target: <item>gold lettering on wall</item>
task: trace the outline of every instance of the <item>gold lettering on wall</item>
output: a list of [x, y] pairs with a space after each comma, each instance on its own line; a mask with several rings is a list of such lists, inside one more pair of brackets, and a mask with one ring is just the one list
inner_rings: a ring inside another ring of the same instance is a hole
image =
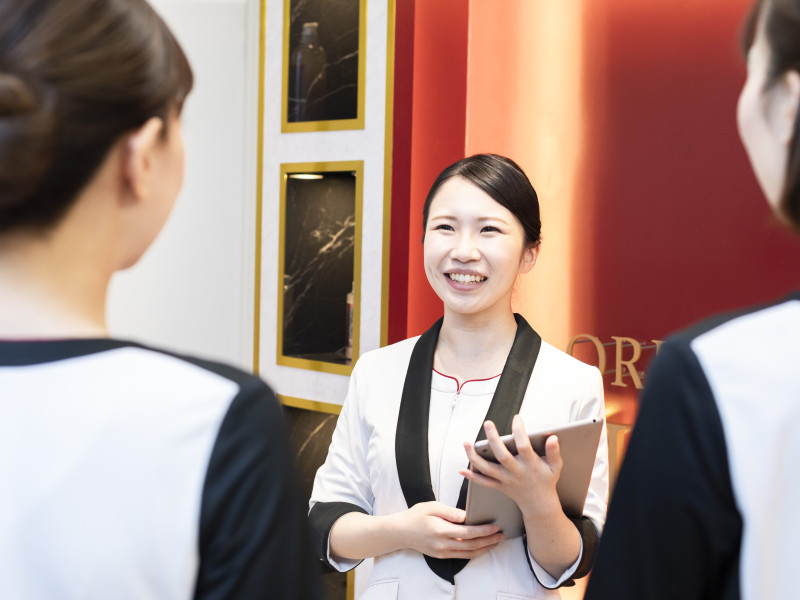
[[[575, 336], [571, 339], [567, 347], [567, 354], [575, 356], [576, 345], [581, 344], [591, 343], [595, 350], [597, 358], [596, 365], [603, 375], [614, 375], [610, 385], [620, 387], [627, 387], [630, 380], [636, 389], [642, 389], [644, 373], [636, 364], [641, 362], [646, 351], [658, 352], [664, 340], [652, 340], [648, 343], [639, 341], [633, 338], [620, 336], [611, 336], [612, 341], [604, 342], [597, 336], [583, 333]], [[608, 363], [607, 350], [609, 346], [615, 346], [614, 368], [607, 371], [606, 368]], [[630, 355], [626, 357], [629, 351]]]

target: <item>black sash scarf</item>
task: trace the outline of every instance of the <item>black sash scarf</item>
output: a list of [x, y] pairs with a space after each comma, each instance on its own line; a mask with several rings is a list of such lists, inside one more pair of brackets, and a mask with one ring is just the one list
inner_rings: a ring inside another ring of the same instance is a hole
[[[435, 501], [435, 496], [432, 487], [428, 451], [428, 426], [434, 354], [443, 319], [440, 319], [419, 338], [412, 352], [402, 394], [397, 426], [395, 447], [397, 468], [402, 491], [409, 508], [420, 502]], [[541, 345], [541, 338], [520, 315], [516, 314], [517, 330], [514, 341], [484, 421], [492, 419], [501, 435], [510, 433], [513, 416], [519, 412]], [[426, 562], [434, 573], [453, 584], [455, 575], [466, 566], [468, 559], [439, 559], [425, 555]], [[466, 504], [467, 480], [463, 480], [457, 504], [458, 508], [464, 509]], [[486, 439], [485, 428], [481, 427], [476, 441]]]

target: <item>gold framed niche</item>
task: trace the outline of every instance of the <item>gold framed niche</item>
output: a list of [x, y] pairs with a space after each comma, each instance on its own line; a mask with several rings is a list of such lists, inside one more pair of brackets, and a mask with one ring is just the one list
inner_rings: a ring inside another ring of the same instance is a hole
[[[324, 462], [338, 416], [341, 410], [340, 405], [279, 395], [279, 400], [284, 408], [284, 412], [288, 421], [292, 447], [294, 451], [297, 471], [299, 473], [306, 503], [310, 499], [315, 473]], [[354, 600], [355, 590], [355, 569], [344, 573], [333, 572], [322, 574], [325, 600]]]
[[349, 376], [359, 353], [360, 326], [361, 242], [363, 180], [363, 160], [281, 164], [280, 202], [277, 337], [276, 362], [281, 365]]
[[366, 0], [339, 0], [335, 3], [328, 0], [284, 0], [283, 33], [281, 133], [364, 129], [366, 60]]

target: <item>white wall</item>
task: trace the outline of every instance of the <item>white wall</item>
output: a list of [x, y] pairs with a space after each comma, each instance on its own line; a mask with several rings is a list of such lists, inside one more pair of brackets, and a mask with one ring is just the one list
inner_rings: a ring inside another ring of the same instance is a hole
[[183, 128], [186, 147], [186, 166], [184, 186], [172, 214], [159, 238], [135, 267], [114, 277], [107, 316], [112, 335], [136, 340], [252, 368], [254, 280], [255, 191], [259, 9], [258, 0], [150, 0], [183, 45], [195, 73], [195, 87], [183, 111]]

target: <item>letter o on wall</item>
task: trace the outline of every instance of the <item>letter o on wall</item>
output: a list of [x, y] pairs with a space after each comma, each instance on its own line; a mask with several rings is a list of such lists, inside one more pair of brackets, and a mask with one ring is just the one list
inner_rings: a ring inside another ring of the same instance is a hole
[[586, 340], [592, 343], [597, 351], [598, 361], [597, 367], [601, 373], [601, 375], [605, 373], [606, 367], [606, 350], [598, 337], [588, 334], [578, 334], [570, 340], [567, 349], [567, 354], [573, 357], [573, 349], [575, 344], [580, 341]]

